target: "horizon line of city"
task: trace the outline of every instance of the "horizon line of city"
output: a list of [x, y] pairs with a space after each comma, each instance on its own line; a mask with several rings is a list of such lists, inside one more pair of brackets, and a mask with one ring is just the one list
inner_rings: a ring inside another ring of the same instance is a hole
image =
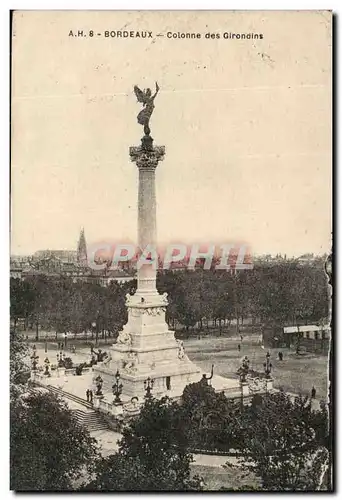
[[[273, 258], [294, 259], [304, 257], [318, 258], [321, 257], [328, 256], [330, 252], [324, 252], [318, 253], [309, 251], [302, 253], [291, 254], [287, 252], [273, 252], [264, 253], [254, 252], [250, 252], [250, 255], [257, 258], [269, 257]], [[47, 248], [43, 249], [38, 249], [32, 252], [20, 253], [10, 253], [10, 259], [20, 258], [31, 257], [37, 256], [37, 254], [49, 253], [53, 254], [59, 252], [64, 252], [70, 254], [77, 254], [77, 249], [63, 248]]]

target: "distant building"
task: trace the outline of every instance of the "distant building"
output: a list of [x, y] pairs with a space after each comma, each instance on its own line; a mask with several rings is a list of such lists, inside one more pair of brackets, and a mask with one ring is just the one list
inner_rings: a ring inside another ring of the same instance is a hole
[[284, 327], [284, 334], [292, 336], [299, 334], [300, 337], [307, 339], [315, 340], [326, 339], [330, 339], [330, 329], [329, 325], [322, 325], [324, 326], [316, 325], [303, 325], [297, 326]]
[[43, 259], [52, 258], [56, 258], [63, 262], [76, 262], [77, 255], [77, 251], [67, 250], [39, 250], [34, 253], [32, 257], [32, 260], [39, 261]]
[[312, 264], [316, 262], [320, 258], [311, 253], [307, 253], [302, 255], [296, 259], [297, 262], [302, 265]]
[[327, 353], [329, 349], [331, 334], [331, 329], [329, 325], [302, 325], [300, 326], [294, 326], [284, 327], [283, 330], [286, 341], [289, 345], [299, 345], [301, 350], [302, 349], [308, 352]]
[[10, 278], [22, 279], [21, 278], [22, 274], [22, 270], [23, 270], [25, 266], [28, 266], [31, 258], [30, 256], [23, 256], [11, 255], [10, 260]]
[[281, 327], [273, 325], [263, 327], [263, 342], [265, 347], [278, 348], [291, 348], [309, 352], [314, 352], [318, 354], [326, 354], [330, 349], [331, 329], [329, 325], [319, 325], [298, 325]]
[[84, 230], [82, 227], [76, 251], [66, 250], [40, 250], [36, 252], [31, 256], [21, 260], [12, 256], [10, 262], [10, 277], [25, 280], [38, 276], [43, 276], [53, 280], [63, 277], [71, 279], [74, 283], [79, 282], [95, 283], [101, 286], [109, 286], [113, 281], [122, 284], [131, 281], [135, 279], [135, 271], [128, 269], [124, 269], [112, 270], [107, 268], [103, 270], [93, 270], [88, 265], [87, 252], [87, 248]]
[[10, 278], [19, 279], [23, 278], [22, 277], [22, 273], [23, 267], [15, 261], [11, 261], [10, 266]]
[[84, 267], [88, 267], [88, 263], [87, 250], [86, 241], [84, 232], [84, 228], [82, 228], [79, 239], [77, 251], [77, 262], [80, 266]]

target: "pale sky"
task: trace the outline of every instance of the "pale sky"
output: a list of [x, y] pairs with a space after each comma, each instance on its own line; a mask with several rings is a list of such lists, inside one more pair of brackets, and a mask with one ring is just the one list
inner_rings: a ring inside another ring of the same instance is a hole
[[[88, 244], [105, 239], [135, 239], [137, 230], [137, 193], [138, 169], [128, 156], [128, 146], [139, 144], [143, 129], [135, 121], [140, 108], [133, 93], [133, 84], [150, 88], [157, 80], [161, 88], [150, 124], [155, 144], [166, 145], [166, 156], [156, 171], [158, 241], [245, 241], [255, 253], [284, 253], [292, 255], [329, 252], [331, 244], [332, 182], [331, 57], [331, 15], [327, 12], [199, 12], [43, 12], [16, 12], [14, 18], [12, 87], [12, 254], [29, 254], [40, 249], [76, 249], [80, 228], [84, 226]], [[104, 30], [152, 30], [153, 38], [105, 38]], [[235, 40], [222, 38], [224, 32], [263, 33], [263, 40]], [[155, 35], [169, 32], [201, 32], [201, 40], [169, 39]], [[103, 34], [99, 37], [68, 37], [70, 29]], [[221, 34], [220, 40], [204, 39], [208, 31]]]

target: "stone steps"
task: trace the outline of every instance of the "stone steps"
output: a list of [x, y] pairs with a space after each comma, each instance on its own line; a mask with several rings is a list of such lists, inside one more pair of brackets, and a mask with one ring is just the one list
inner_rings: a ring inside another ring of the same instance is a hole
[[71, 410], [76, 417], [79, 423], [85, 426], [89, 431], [93, 431], [108, 430], [108, 427], [106, 423], [103, 419], [100, 413], [94, 411], [90, 413], [83, 412], [82, 410]]
[[69, 399], [77, 403], [90, 409], [93, 409], [93, 405], [82, 398], [71, 393], [65, 391], [61, 389], [49, 385], [48, 388], [51, 392], [53, 392], [58, 395], [62, 396], [61, 397]]
[[75, 395], [54, 387], [52, 386], [48, 386], [48, 389], [55, 394], [63, 398], [64, 399], [68, 399], [91, 410], [92, 411], [83, 411], [80, 409], [71, 409], [72, 413], [77, 417], [78, 422], [87, 427], [88, 430], [91, 431], [108, 430], [109, 428], [107, 424], [100, 413], [94, 410], [93, 405], [89, 403], [85, 400]]

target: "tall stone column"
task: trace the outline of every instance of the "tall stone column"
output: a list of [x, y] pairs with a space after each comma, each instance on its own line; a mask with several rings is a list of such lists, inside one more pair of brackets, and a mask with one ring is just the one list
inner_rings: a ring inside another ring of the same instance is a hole
[[[127, 402], [133, 397], [143, 400], [146, 394], [144, 383], [149, 378], [153, 380], [152, 396], [159, 397], [165, 396], [179, 398], [187, 384], [200, 381], [200, 369], [190, 361], [184, 350], [183, 342], [176, 339], [173, 331], [169, 330], [165, 317], [168, 302], [166, 293], [159, 294], [156, 287], [156, 278], [158, 262], [154, 261], [154, 265], [147, 263], [138, 267], [138, 285], [135, 295], [126, 294], [126, 301], [128, 320], [110, 350], [110, 354], [105, 362], [94, 367], [94, 380], [99, 374], [103, 380], [103, 390], [106, 398], [112, 400], [111, 388], [118, 372], [122, 386], [122, 401]], [[130, 147], [129, 154], [132, 161], [137, 165], [139, 174], [138, 211], [138, 245], [146, 258], [146, 247], [155, 252], [154, 257], [158, 258], [156, 254], [157, 247], [155, 173], [158, 163], [165, 158], [165, 146], [153, 146], [153, 140], [150, 134], [149, 121], [154, 108], [154, 100], [159, 90], [157, 83], [154, 96], [149, 88], [142, 91], [135, 85], [134, 90], [138, 101], [144, 105], [137, 117], [138, 124], [144, 125], [144, 135], [140, 146]], [[239, 389], [239, 385], [235, 380], [226, 382], [222, 377], [216, 377], [219, 391], [235, 388]]]
[[135, 91], [139, 102], [145, 104], [138, 116], [138, 123], [144, 126], [144, 136], [141, 140], [141, 145], [129, 148], [130, 159], [137, 165], [139, 178], [138, 203], [138, 244], [144, 258], [152, 256], [152, 262], [138, 266], [138, 285], [135, 295], [126, 294], [126, 301], [128, 320], [110, 350], [110, 356], [105, 366], [94, 367], [94, 376], [100, 375], [104, 381], [104, 391], [110, 391], [115, 375], [118, 370], [123, 388], [122, 398], [138, 397], [143, 398], [145, 394], [144, 381], [149, 377], [154, 380], [153, 395], [159, 396], [167, 394], [179, 397], [186, 385], [199, 380], [200, 371], [185, 354], [182, 343], [176, 340], [173, 331], [169, 330], [165, 317], [168, 302], [166, 293], [159, 294], [156, 285], [156, 279], [158, 264], [157, 247], [155, 171], [160, 161], [165, 157], [165, 146], [153, 146], [153, 140], [150, 135], [149, 120], [154, 108], [153, 102], [159, 88], [156, 84], [156, 92], [153, 97], [149, 88], [142, 93], [136, 86]]
[[[138, 209], [138, 244], [142, 252], [148, 247], [156, 250], [157, 239], [156, 234], [156, 204], [155, 181], [155, 171], [159, 162], [164, 159], [165, 151], [165, 146], [154, 146], [146, 147], [143, 141], [141, 147], [130, 147], [130, 154], [131, 160], [135, 162], [138, 168], [139, 172]], [[156, 273], [158, 262], [149, 264], [145, 264], [138, 268], [138, 285], [136, 295], [144, 299], [149, 297], [158, 295], [156, 287]]]

